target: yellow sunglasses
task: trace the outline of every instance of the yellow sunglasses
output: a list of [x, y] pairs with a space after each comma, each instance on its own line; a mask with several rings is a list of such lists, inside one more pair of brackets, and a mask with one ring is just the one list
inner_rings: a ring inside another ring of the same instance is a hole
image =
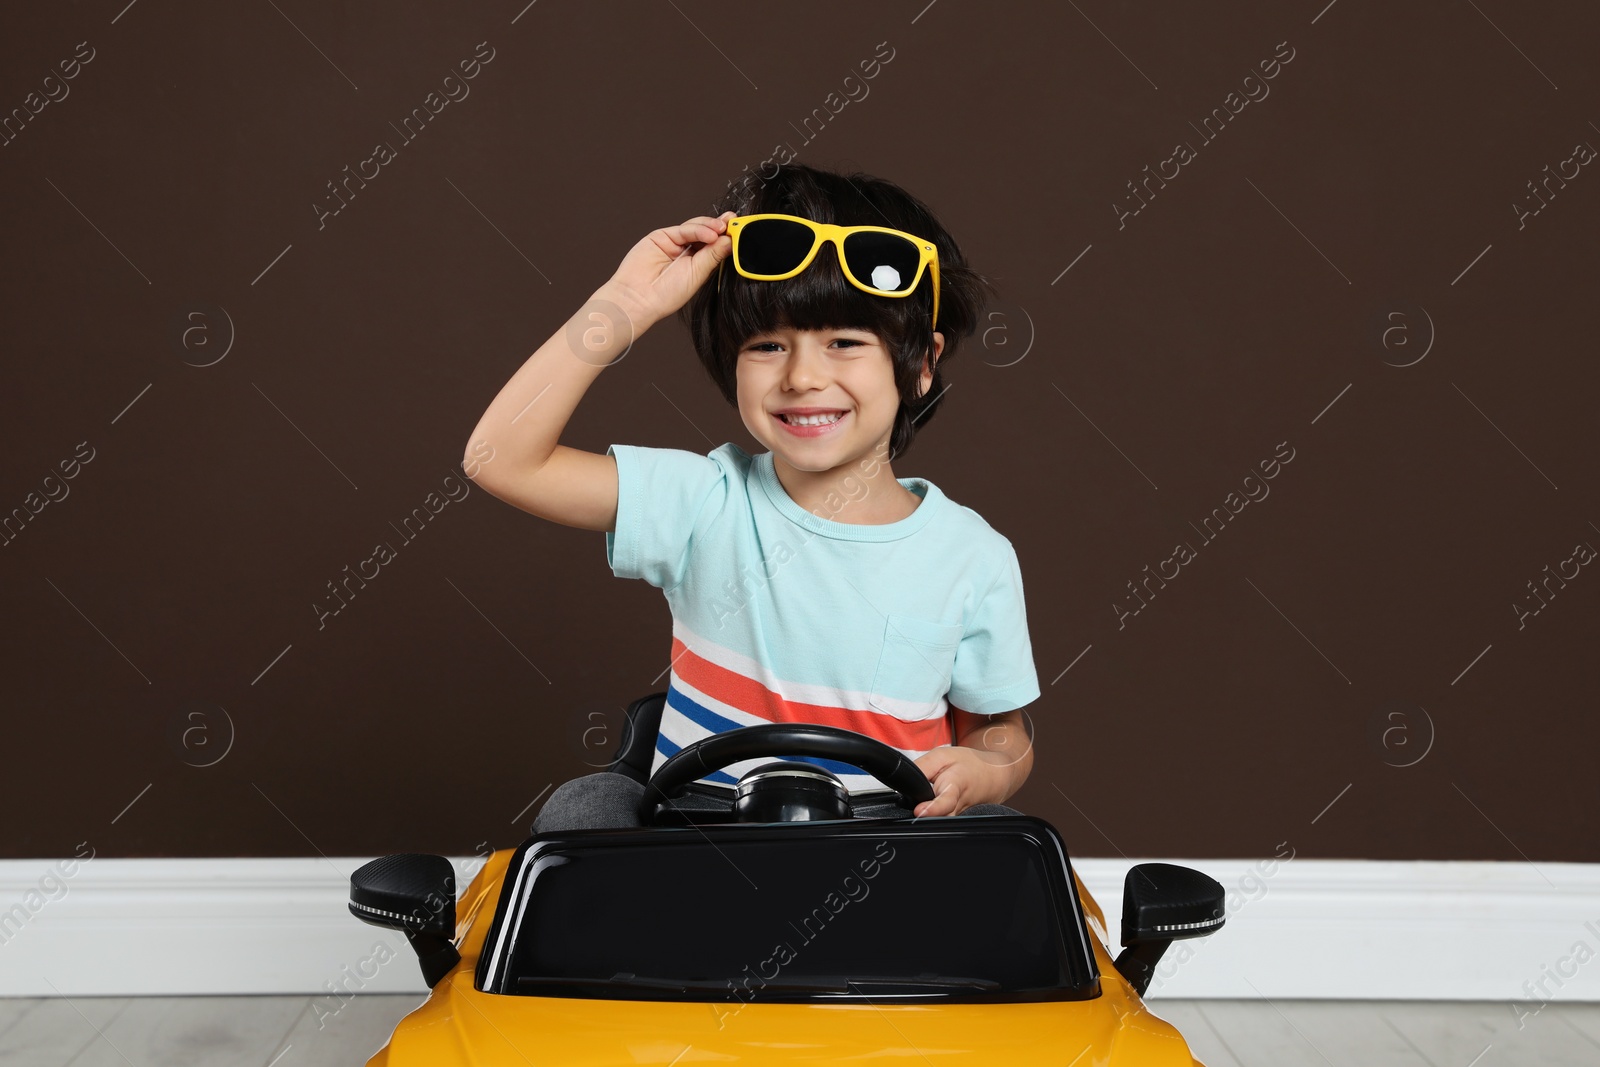
[[[730, 218], [726, 230], [732, 242], [731, 256], [736, 272], [745, 278], [761, 281], [785, 280], [801, 273], [812, 263], [823, 244], [832, 241], [845, 277], [854, 286], [871, 294], [888, 297], [907, 297], [915, 290], [925, 269], [931, 270], [933, 301], [933, 324], [937, 324], [939, 297], [938, 251], [932, 242], [900, 230], [876, 226], [839, 226], [790, 215], [771, 213]], [[723, 273], [719, 267], [719, 292]]]

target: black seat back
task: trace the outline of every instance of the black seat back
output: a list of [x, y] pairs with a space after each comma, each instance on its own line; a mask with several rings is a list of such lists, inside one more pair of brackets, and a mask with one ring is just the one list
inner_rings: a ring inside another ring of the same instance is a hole
[[657, 692], [637, 699], [626, 710], [627, 722], [610, 770], [624, 774], [642, 784], [647, 784], [655, 751], [659, 725], [667, 693]]

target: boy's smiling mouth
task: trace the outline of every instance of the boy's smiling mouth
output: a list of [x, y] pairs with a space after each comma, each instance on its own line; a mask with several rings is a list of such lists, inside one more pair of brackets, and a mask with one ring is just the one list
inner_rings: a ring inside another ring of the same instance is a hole
[[771, 413], [789, 433], [802, 437], [813, 437], [832, 432], [850, 413], [845, 409], [831, 409], [830, 408], [793, 408]]

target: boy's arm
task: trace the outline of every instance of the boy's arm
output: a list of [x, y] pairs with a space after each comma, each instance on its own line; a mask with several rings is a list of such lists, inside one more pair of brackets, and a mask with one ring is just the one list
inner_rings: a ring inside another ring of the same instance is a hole
[[915, 807], [912, 813], [917, 816], [955, 815], [978, 803], [1003, 803], [1013, 795], [1032, 772], [1033, 748], [1022, 708], [993, 715], [979, 715], [951, 706], [957, 744], [933, 749], [915, 761], [935, 787], [936, 798]]
[[559, 445], [559, 439], [575, 408], [595, 379], [653, 324], [680, 308], [728, 253], [724, 218], [700, 217], [652, 232], [634, 246], [613, 276], [522, 365], [495, 397], [473, 430], [463, 460], [463, 472], [487, 492], [523, 510], [565, 525], [597, 531], [612, 529], [616, 521], [618, 480], [614, 458]]
[[[954, 744], [933, 749], [915, 760], [934, 785], [936, 798], [916, 807], [914, 815], [952, 815], [978, 803], [1003, 803], [1019, 790], [1031, 772], [1033, 762], [1031, 720], [1024, 709], [1041, 697], [1027, 629], [1020, 568], [1013, 546], [1005, 541], [1003, 567], [981, 600], [956, 653], [948, 695]], [[983, 715], [966, 709], [1011, 709]]]

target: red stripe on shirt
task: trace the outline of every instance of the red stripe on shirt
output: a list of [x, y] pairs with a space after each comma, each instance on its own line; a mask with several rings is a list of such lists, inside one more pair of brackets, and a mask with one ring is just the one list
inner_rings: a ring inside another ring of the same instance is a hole
[[714, 663], [696, 654], [676, 636], [672, 638], [672, 662], [675, 673], [694, 688], [737, 709], [773, 722], [794, 722], [826, 725], [870, 736], [898, 749], [920, 752], [955, 742], [950, 715], [909, 723], [886, 713], [862, 711], [833, 706], [786, 700], [755, 680]]

